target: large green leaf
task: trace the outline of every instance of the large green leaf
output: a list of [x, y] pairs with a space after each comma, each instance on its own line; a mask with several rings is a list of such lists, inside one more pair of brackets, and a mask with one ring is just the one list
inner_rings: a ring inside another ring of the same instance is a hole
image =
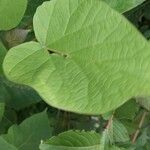
[[[51, 136], [51, 132], [52, 130], [49, 125], [49, 121], [45, 111], [41, 113], [37, 114], [25, 120], [19, 125], [14, 125], [11, 127], [9, 129], [7, 134], [0, 137], [2, 138], [8, 143], [15, 147], [16, 147], [17, 150], [38, 150], [39, 145], [41, 140], [44, 140]], [[0, 146], [1, 148], [1, 144]]]
[[62, 133], [57, 136], [53, 137], [47, 141], [43, 143], [41, 143], [40, 148], [42, 150], [99, 150], [100, 148], [100, 135], [96, 133], [91, 131], [92, 132], [78, 131], [69, 131]]
[[113, 8], [122, 13], [127, 11], [139, 5], [145, 1], [146, 0], [102, 0], [104, 1]]
[[150, 77], [149, 64], [150, 46], [146, 40], [142, 36], [124, 17], [113, 10], [100, 0], [53, 0], [52, 1], [43, 3], [38, 9], [34, 17], [34, 28], [36, 37], [39, 42], [31, 42], [20, 45], [11, 49], [8, 53], [4, 61], [4, 68], [6, 76], [11, 80], [18, 83], [28, 85], [34, 88], [43, 98], [47, 103], [53, 106], [64, 110], [87, 114], [99, 114], [107, 112], [116, 108], [132, 97], [142, 95], [150, 95]]
[[27, 4], [27, 0], [0, 0], [0, 21], [1, 19], [0, 24], [0, 30], [7, 30], [12, 28], [18, 25], [22, 18], [26, 9]]

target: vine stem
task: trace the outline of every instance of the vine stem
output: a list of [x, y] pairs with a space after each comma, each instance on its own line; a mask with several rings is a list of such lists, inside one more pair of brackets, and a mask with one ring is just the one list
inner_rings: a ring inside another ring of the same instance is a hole
[[140, 130], [144, 122], [145, 118], [147, 114], [147, 112], [145, 110], [142, 115], [141, 120], [140, 120], [138, 128], [135, 133], [132, 139], [132, 143], [134, 144], [140, 132]]

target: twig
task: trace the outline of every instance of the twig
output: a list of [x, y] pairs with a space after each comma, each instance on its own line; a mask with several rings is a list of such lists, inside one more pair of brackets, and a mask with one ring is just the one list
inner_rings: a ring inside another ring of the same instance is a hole
[[138, 128], [135, 133], [132, 139], [132, 143], [136, 143], [135, 142], [140, 132], [140, 130], [144, 122], [145, 118], [147, 114], [147, 112], [145, 110], [144, 113], [143, 113], [140, 121], [139, 124]]

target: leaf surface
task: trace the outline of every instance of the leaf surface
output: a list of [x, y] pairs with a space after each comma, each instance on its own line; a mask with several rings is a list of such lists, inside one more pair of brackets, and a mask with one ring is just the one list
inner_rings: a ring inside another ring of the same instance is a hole
[[27, 4], [27, 0], [0, 0], [0, 21], [1, 19], [0, 26], [0, 30], [7, 30], [13, 28], [18, 25], [22, 18], [26, 9]]
[[3, 78], [0, 78], [0, 100], [3, 100], [5, 102], [6, 106], [12, 108], [16, 110], [20, 110], [30, 106], [39, 102], [42, 100], [41, 98], [36, 91], [35, 92], [32, 88], [20, 85], [17, 85]]
[[137, 103], [139, 103], [141, 106], [149, 111], [150, 111], [150, 97], [139, 97], [136, 99]]
[[1, 136], [5, 141], [15, 147], [16, 147], [17, 150], [38, 150], [38, 146], [39, 146], [41, 140], [44, 140], [51, 136], [51, 132], [52, 130], [49, 125], [48, 116], [47, 118], [46, 112], [41, 112], [43, 113], [36, 114], [29, 118], [25, 120], [18, 126], [19, 125], [14, 125], [11, 127], [9, 129], [7, 134]]
[[[40, 150], [104, 150], [100, 145], [100, 141], [101, 137], [100, 134], [97, 133], [93, 131], [86, 131], [88, 132], [82, 131], [75, 131], [69, 130], [71, 131], [64, 132], [60, 134], [57, 136], [55, 136], [46, 141], [41, 143], [40, 146]], [[110, 146], [106, 145], [108, 146], [106, 150], [121, 150], [121, 149], [115, 146]]]
[[81, 131], [68, 131], [63, 133], [62, 133], [57, 136], [53, 137], [47, 141], [41, 144], [40, 147], [41, 150], [99, 150], [100, 146], [99, 144], [100, 140], [100, 135], [96, 133], [93, 131], [89, 132]]
[[19, 150], [17, 148], [12, 145], [8, 143], [1, 137], [0, 138], [0, 146], [1, 150]]
[[28, 85], [35, 89], [48, 104], [63, 110], [71, 111], [84, 114], [101, 114], [115, 109], [134, 96], [145, 95], [150, 95], [149, 89], [150, 87], [150, 68], [149, 70], [150, 62], [149, 58], [150, 54], [150, 46], [140, 33], [122, 16], [101, 1], [97, 0], [53, 0], [49, 2], [45, 2], [38, 8], [34, 18], [34, 28], [36, 37], [39, 43], [33, 42], [25, 43], [11, 49], [6, 56], [4, 63], [4, 68], [6, 76], [12, 81], [22, 84]]
[[122, 13], [128, 11], [133, 8], [139, 5], [145, 1], [146, 0], [102, 0], [105, 1], [109, 6], [110, 4], [110, 8], [111, 7]]
[[120, 119], [124, 119], [133, 120], [134, 119], [136, 115], [139, 110], [139, 104], [138, 106], [135, 100], [136, 99], [132, 99], [130, 100], [125, 103], [115, 111], [115, 117], [116, 117]]
[[116, 119], [114, 119], [113, 122], [113, 134], [114, 138], [113, 136], [115, 142], [126, 142], [130, 140], [127, 129], [125, 127], [121, 122]]

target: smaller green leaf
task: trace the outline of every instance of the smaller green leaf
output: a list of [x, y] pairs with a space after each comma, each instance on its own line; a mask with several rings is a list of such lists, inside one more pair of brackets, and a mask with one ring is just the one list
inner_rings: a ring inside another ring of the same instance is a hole
[[129, 137], [128, 132], [124, 125], [119, 121], [117, 119], [113, 119], [111, 122], [109, 119], [109, 121], [106, 128], [103, 132], [100, 144], [101, 149], [104, 149], [110, 144], [108, 143], [113, 144], [116, 142], [125, 142], [129, 141]]
[[121, 121], [121, 122], [125, 127], [127, 130], [129, 135], [133, 135], [136, 131], [138, 127], [138, 125], [135, 121], [127, 120], [129, 119], [124, 119], [122, 120]]
[[44, 110], [44, 112], [37, 114], [33, 115], [32, 117], [28, 118], [25, 120], [19, 125], [14, 125], [11, 127], [9, 129], [7, 134], [1, 136], [4, 140], [15, 147], [20, 150], [38, 150], [38, 146], [39, 146], [41, 140], [44, 140], [51, 136], [51, 132], [52, 130], [50, 127], [48, 118], [46, 113]]
[[115, 119], [113, 121], [113, 133], [114, 141], [117, 142], [126, 142], [130, 140], [127, 129], [125, 127], [121, 122]]
[[101, 138], [100, 134], [97, 133], [93, 131], [88, 132], [82, 131], [71, 131], [73, 130], [62, 133], [57, 136], [55, 136], [45, 142], [42, 142], [40, 146], [40, 150], [99, 150], [100, 146], [100, 138]]
[[125, 103], [115, 111], [115, 117], [121, 119], [126, 119], [133, 120], [136, 115], [137, 111], [138, 113], [139, 107], [136, 102], [135, 99], [132, 99], [130, 100]]

